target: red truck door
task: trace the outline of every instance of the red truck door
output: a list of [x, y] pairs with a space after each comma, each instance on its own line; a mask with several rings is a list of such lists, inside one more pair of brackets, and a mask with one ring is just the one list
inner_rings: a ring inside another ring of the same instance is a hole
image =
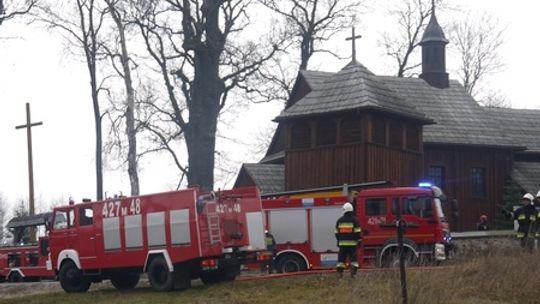
[[415, 240], [418, 243], [424, 243], [422, 239], [426, 239], [431, 241], [434, 239], [438, 221], [435, 220], [436, 211], [433, 207], [433, 198], [428, 195], [414, 195], [403, 197], [401, 201], [402, 218], [408, 223], [420, 225], [418, 228], [409, 229], [406, 234], [406, 236], [420, 238]]
[[388, 207], [390, 205], [387, 197], [382, 196], [380, 197], [368, 197], [361, 200], [357, 206], [360, 210], [357, 211], [365, 237], [365, 245], [369, 245], [374, 242], [378, 242], [387, 238], [395, 236], [395, 231], [390, 227], [382, 227], [381, 224], [389, 223], [394, 220]]
[[91, 205], [78, 205], [76, 209], [77, 226], [76, 233], [78, 247], [78, 251], [81, 262], [84, 268], [93, 268], [97, 266], [94, 265], [96, 258], [96, 252], [95, 248], [96, 242], [96, 235], [93, 220], [94, 222], [94, 216], [93, 210]]

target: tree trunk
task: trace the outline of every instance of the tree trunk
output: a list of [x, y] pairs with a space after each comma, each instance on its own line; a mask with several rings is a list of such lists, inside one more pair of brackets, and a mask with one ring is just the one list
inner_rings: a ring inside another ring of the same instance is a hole
[[101, 117], [98, 96], [96, 79], [95, 72], [95, 68], [92, 70], [90, 70], [91, 77], [92, 99], [94, 112], [94, 116], [96, 136], [95, 158], [96, 176], [96, 200], [103, 200], [103, 177], [102, 150], [102, 130]]
[[189, 121], [185, 135], [188, 152], [188, 183], [191, 185], [198, 185], [205, 190], [212, 190], [214, 182], [214, 168], [217, 122], [220, 109], [220, 102], [224, 87], [223, 81], [219, 75], [219, 54], [222, 52], [217, 48], [209, 48], [205, 47], [196, 50], [195, 55], [195, 73], [192, 85], [192, 104], [189, 108]]
[[127, 157], [128, 167], [128, 174], [130, 182], [131, 195], [139, 195], [139, 184], [137, 158], [137, 145], [135, 125], [135, 117], [134, 113], [135, 103], [134, 91], [129, 63], [129, 54], [127, 50], [127, 44], [125, 34], [125, 28], [118, 12], [114, 6], [110, 1], [106, 1], [111, 11], [112, 16], [117, 28], [119, 36], [119, 40], [121, 48], [121, 55], [120, 57], [122, 66], [124, 83], [126, 91], [126, 132], [128, 140], [128, 153]]

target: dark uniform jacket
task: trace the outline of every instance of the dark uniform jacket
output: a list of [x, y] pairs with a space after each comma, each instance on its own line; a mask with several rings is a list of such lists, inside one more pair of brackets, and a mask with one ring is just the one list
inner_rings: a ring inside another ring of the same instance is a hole
[[535, 235], [535, 229], [536, 215], [537, 213], [534, 205], [530, 204], [517, 209], [514, 213], [514, 220], [517, 220], [519, 225], [517, 236], [519, 238], [523, 238], [529, 236], [529, 232], [531, 237]]
[[340, 217], [336, 223], [335, 235], [339, 246], [357, 246], [361, 239], [362, 235], [362, 231], [359, 224], [357, 219], [353, 212], [347, 212], [341, 217]]
[[276, 241], [271, 233], [267, 233], [265, 234], [265, 238], [266, 250], [269, 251], [274, 252], [275, 250]]

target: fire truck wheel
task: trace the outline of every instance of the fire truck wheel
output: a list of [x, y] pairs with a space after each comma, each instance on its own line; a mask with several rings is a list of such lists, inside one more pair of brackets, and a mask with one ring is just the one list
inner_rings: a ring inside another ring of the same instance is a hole
[[110, 280], [112, 284], [116, 289], [121, 290], [127, 290], [134, 289], [138, 283], [140, 278], [140, 277], [139, 273], [138, 273], [122, 272], [124, 273], [119, 273], [112, 276]]
[[276, 263], [277, 272], [282, 273], [294, 272], [303, 271], [307, 269], [307, 266], [305, 262], [300, 256], [293, 254], [285, 254], [283, 255], [278, 257]]
[[19, 283], [24, 281], [24, 278], [18, 273], [20, 272], [12, 272], [9, 276], [8, 281], [12, 283]]
[[173, 290], [175, 285], [175, 281], [174, 272], [170, 272], [167, 263], [163, 257], [159, 256], [152, 259], [148, 267], [148, 275], [149, 281], [153, 289], [157, 291], [169, 291]]
[[[383, 267], [391, 268], [395, 268], [399, 267], [399, 261], [400, 263], [399, 255], [397, 251], [398, 250], [392, 250], [385, 254], [385, 256], [383, 259]], [[405, 266], [407, 267], [415, 265], [416, 259], [413, 253], [409, 250], [408, 249], [405, 253]]]
[[88, 279], [84, 277], [82, 273], [73, 262], [69, 261], [61, 266], [59, 273], [59, 278], [62, 288], [68, 293], [78, 293], [85, 292], [90, 288], [91, 283]]

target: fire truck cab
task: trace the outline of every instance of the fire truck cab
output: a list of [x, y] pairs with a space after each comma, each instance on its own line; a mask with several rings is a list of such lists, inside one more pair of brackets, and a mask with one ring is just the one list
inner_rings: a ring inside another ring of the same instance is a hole
[[204, 283], [213, 283], [226, 280], [232, 280], [238, 275], [243, 258], [256, 250], [264, 249], [264, 230], [259, 191], [252, 187], [212, 193], [203, 193], [196, 188], [179, 191], [133, 197], [122, 197], [55, 208], [49, 236], [52, 266], [65, 292], [83, 292], [89, 289], [91, 283], [109, 279], [116, 288], [122, 290], [134, 288], [137, 284], [141, 273], [146, 272], [153, 290], [168, 291], [177, 288], [189, 288], [192, 279], [201, 278]]
[[291, 272], [310, 269], [330, 268], [336, 266], [338, 250], [334, 233], [335, 224], [338, 218], [343, 214], [342, 205], [348, 201], [352, 202], [363, 232], [363, 243], [358, 248], [358, 257], [363, 267], [393, 267], [398, 261], [397, 251], [396, 216], [398, 207], [401, 211], [402, 218], [408, 225], [404, 238], [408, 265], [435, 263], [446, 259], [445, 245], [450, 239], [449, 228], [441, 206], [444, 195], [440, 189], [428, 187], [390, 187], [367, 189], [361, 189], [354, 193], [349, 192], [341, 194], [337, 192], [302, 193], [298, 190], [292, 195], [269, 196], [262, 200], [268, 229], [275, 237], [277, 251], [275, 264], [278, 272]]
[[53, 213], [44, 213], [42, 214], [20, 216], [12, 218], [8, 223], [6, 228], [10, 230], [14, 237], [9, 244], [0, 245], [0, 283], [5, 282], [39, 281], [41, 279], [54, 279], [54, 273], [48, 269], [47, 265], [49, 252], [47, 232], [45, 228]]

